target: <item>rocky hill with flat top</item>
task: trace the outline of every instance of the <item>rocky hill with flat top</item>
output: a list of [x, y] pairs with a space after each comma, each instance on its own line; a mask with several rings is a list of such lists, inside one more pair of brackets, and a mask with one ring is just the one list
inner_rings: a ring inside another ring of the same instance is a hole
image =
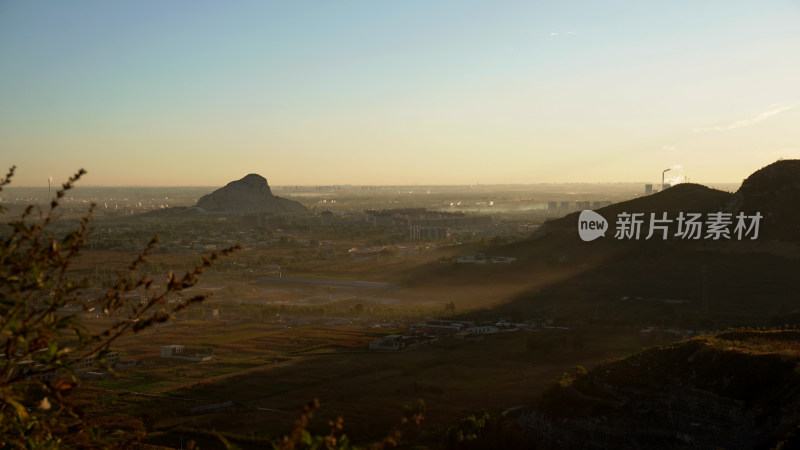
[[254, 213], [292, 213], [307, 212], [306, 208], [298, 202], [273, 195], [265, 178], [257, 174], [250, 174], [239, 180], [234, 181], [211, 193], [200, 198], [196, 206], [208, 212], [253, 214]]

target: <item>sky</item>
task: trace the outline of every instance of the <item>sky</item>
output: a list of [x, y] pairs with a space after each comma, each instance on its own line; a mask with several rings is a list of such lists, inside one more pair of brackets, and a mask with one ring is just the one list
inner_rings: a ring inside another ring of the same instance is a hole
[[663, 169], [680, 166], [689, 181], [704, 183], [739, 182], [754, 171], [778, 159], [800, 158], [800, 1], [469, 1], [180, 1], [0, 1], [0, 167], [17, 165], [14, 186], [45, 186], [49, 177], [61, 182], [80, 167], [89, 171], [81, 184], [97, 186], [217, 186], [256, 172], [266, 177], [271, 185], [486, 184], [573, 182], [659, 182]]

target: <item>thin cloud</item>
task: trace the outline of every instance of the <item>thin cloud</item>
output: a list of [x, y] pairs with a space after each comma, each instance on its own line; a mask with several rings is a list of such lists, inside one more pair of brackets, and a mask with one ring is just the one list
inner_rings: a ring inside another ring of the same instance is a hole
[[765, 121], [771, 117], [792, 108], [788, 106], [783, 106], [761, 113], [754, 117], [736, 121], [724, 126], [720, 126], [694, 129], [696, 131], [725, 131], [744, 127]]

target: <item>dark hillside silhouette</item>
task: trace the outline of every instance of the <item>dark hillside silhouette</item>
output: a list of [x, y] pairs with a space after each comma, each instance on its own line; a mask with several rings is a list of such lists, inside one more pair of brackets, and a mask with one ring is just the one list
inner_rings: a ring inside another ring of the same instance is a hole
[[749, 213], [757, 211], [764, 215], [762, 226], [764, 239], [800, 243], [800, 160], [781, 160], [757, 171], [745, 179], [741, 187], [726, 206], [725, 210], [735, 214], [741, 212]]
[[295, 213], [308, 211], [305, 207], [298, 202], [279, 197], [273, 195], [265, 178], [257, 174], [249, 174], [243, 178], [229, 183], [224, 187], [202, 197], [198, 200], [197, 207], [209, 212], [232, 213], [244, 213], [248, 214], [259, 213]]
[[[578, 236], [578, 212], [547, 222], [528, 240], [486, 249], [486, 254], [518, 257], [518, 262], [499, 269], [488, 267], [467, 267], [440, 264], [415, 272], [408, 283], [421, 286], [444, 282], [463, 287], [472, 284], [494, 284], [510, 293], [509, 286], [517, 285], [519, 290], [498, 307], [503, 310], [567, 319], [575, 323], [589, 322], [714, 328], [756, 321], [766, 325], [777, 316], [800, 308], [800, 301], [796, 294], [796, 279], [800, 269], [797, 246], [800, 227], [800, 160], [777, 161], [748, 177], [738, 193], [732, 194], [696, 184], [680, 184], [656, 194], [614, 204], [596, 211], [610, 222], [606, 236], [584, 243]], [[649, 213], [666, 213], [674, 220], [679, 212], [707, 214], [721, 212], [764, 215], [757, 239], [683, 239], [674, 236], [675, 223], [667, 240], [657, 237], [645, 241], [647, 231], [645, 223], [640, 240], [614, 238], [614, 222], [620, 212], [643, 213], [649, 222]]]
[[800, 419], [800, 376], [795, 368], [799, 361], [798, 331], [731, 331], [712, 336], [698, 338], [668, 347], [651, 348], [622, 359], [603, 363], [587, 373], [565, 374], [561, 381], [545, 391], [535, 409], [521, 418], [521, 423], [543, 448], [599, 449], [604, 448], [667, 448], [671, 449], [720, 448], [734, 449], [775, 448], [779, 443], [792, 444], [784, 448], [797, 448], [797, 436], [792, 436]]

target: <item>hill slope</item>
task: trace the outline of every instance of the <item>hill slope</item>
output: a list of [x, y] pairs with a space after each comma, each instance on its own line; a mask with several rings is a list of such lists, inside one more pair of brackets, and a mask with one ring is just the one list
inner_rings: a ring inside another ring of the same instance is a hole
[[761, 226], [761, 235], [764, 239], [800, 243], [800, 194], [800, 160], [782, 160], [769, 165], [755, 172], [746, 179], [724, 209], [735, 214], [742, 212], [749, 215], [758, 212], [764, 216]]
[[721, 448], [732, 449], [773, 448], [792, 433], [800, 423], [800, 334], [794, 331], [733, 331], [695, 339], [664, 348], [652, 348], [622, 359], [601, 364], [587, 374], [565, 377], [546, 391], [532, 412], [523, 416], [520, 421], [529, 433], [546, 448], [574, 448], [589, 449], [612, 448]]
[[[706, 187], [702, 185], [691, 183], [683, 183], [658, 193], [607, 206], [596, 211], [608, 220], [613, 229], [613, 220], [621, 213], [644, 213], [647, 218], [650, 213], [660, 214], [664, 212], [668, 213], [668, 217], [675, 218], [681, 212], [688, 213], [693, 212], [705, 213], [719, 211], [733, 197], [730, 193]], [[568, 242], [583, 244], [578, 237], [577, 230], [578, 217], [579, 213], [575, 212], [564, 217], [545, 223], [538, 231], [534, 237], [552, 235], [569, 238]], [[606, 242], [612, 240], [613, 235], [613, 231], [606, 235]], [[595, 242], [603, 242], [602, 239]]]

